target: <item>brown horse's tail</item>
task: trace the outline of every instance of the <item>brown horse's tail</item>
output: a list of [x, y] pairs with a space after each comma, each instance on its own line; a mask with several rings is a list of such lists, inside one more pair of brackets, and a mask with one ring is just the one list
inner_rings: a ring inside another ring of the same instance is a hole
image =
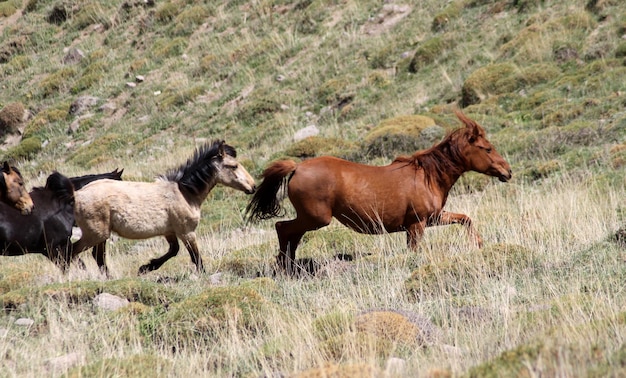
[[282, 160], [273, 163], [266, 168], [262, 175], [263, 179], [246, 209], [246, 219], [255, 221], [264, 220], [283, 215], [283, 211], [281, 203], [284, 196], [278, 196], [279, 189], [285, 191], [287, 182], [296, 168], [296, 162], [289, 160]]

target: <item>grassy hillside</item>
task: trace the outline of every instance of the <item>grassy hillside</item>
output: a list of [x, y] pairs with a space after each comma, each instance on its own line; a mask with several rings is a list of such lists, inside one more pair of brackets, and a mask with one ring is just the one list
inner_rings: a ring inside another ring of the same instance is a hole
[[[385, 376], [622, 375], [625, 368], [626, 299], [624, 295], [626, 194], [626, 3], [616, 0], [552, 1], [548, 0], [362, 1], [343, 0], [171, 1], [12, 0], [0, 2], [0, 160], [14, 160], [31, 186], [42, 185], [53, 169], [73, 176], [124, 168], [124, 179], [147, 181], [184, 161], [204, 141], [220, 138], [237, 147], [239, 160], [257, 177], [272, 159], [333, 155], [369, 164], [386, 165], [396, 156], [430, 146], [460, 124], [451, 110], [457, 106], [487, 129], [491, 141], [512, 166], [514, 179], [506, 185], [470, 172], [455, 186], [445, 208], [470, 215], [486, 243], [480, 251], [469, 243], [461, 227], [429, 228], [417, 253], [406, 248], [404, 234], [364, 237], [337, 225], [305, 235], [297, 257], [310, 258], [322, 267], [316, 277], [292, 278], [271, 274], [278, 245], [271, 220], [246, 228], [242, 216], [249, 197], [230, 189], [216, 188], [203, 207], [203, 218], [197, 233], [208, 274], [196, 274], [185, 251], [155, 272], [137, 278], [137, 267], [167, 250], [164, 240], [133, 241], [116, 239], [109, 243], [109, 265], [114, 279], [105, 280], [86, 253], [87, 270], [73, 269], [64, 277], [42, 256], [4, 257], [0, 260], [0, 357], [6, 376], [62, 375], [203, 376]], [[92, 302], [100, 292], [127, 298], [132, 305], [110, 313], [96, 308]], [[313, 124], [320, 134], [297, 142], [294, 133]], [[14, 325], [18, 317], [35, 320], [31, 326]]]

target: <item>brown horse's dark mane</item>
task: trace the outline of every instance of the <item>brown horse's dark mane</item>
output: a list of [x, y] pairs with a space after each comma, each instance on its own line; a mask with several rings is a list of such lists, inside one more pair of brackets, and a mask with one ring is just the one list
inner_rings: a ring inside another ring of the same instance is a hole
[[466, 132], [466, 128], [461, 128], [448, 133], [442, 141], [429, 149], [417, 151], [412, 156], [400, 156], [394, 159], [393, 163], [405, 163], [413, 166], [416, 170], [421, 168], [425, 171], [428, 182], [430, 186], [434, 180], [440, 184], [444, 184], [443, 180], [447, 177], [454, 176], [459, 177], [466, 170], [462, 163], [463, 160], [459, 148], [458, 139]]

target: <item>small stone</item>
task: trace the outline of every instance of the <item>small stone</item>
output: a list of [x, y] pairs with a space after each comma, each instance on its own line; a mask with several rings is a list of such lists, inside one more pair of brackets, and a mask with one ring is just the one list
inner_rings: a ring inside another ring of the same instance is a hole
[[295, 142], [305, 139], [309, 137], [318, 135], [319, 133], [319, 129], [314, 125], [310, 125], [306, 127], [299, 130], [295, 133], [293, 138]]
[[80, 363], [83, 358], [81, 354], [75, 352], [73, 353], [69, 353], [65, 355], [49, 359], [45, 363], [47, 367], [51, 372], [55, 372], [59, 373], [63, 372], [76, 365]]
[[400, 377], [405, 375], [406, 364], [406, 360], [400, 358], [392, 357], [387, 360], [385, 370], [385, 375], [393, 377], [396, 376]]
[[101, 293], [94, 298], [93, 302], [95, 306], [101, 309], [110, 311], [114, 311], [120, 308], [127, 306], [130, 302], [126, 299], [107, 293]]
[[29, 318], [18, 318], [14, 323], [15, 325], [20, 326], [31, 326], [34, 324], [34, 320]]

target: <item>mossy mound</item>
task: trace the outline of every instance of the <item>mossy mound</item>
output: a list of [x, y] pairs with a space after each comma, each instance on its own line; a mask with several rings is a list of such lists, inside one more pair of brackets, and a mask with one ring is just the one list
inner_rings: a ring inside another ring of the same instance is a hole
[[335, 311], [321, 316], [315, 319], [312, 324], [313, 329], [316, 337], [321, 340], [327, 340], [337, 335], [353, 330], [354, 316], [347, 313]]
[[367, 134], [364, 139], [363, 144], [367, 154], [373, 156], [379, 157], [383, 156], [391, 158], [395, 157], [399, 154], [413, 153], [417, 150], [424, 149], [430, 147], [444, 135], [444, 130], [440, 127], [436, 125], [435, 120], [429, 117], [420, 115], [404, 115], [385, 120], [378, 125]]
[[416, 73], [427, 65], [436, 61], [444, 54], [446, 50], [447, 50], [455, 46], [455, 40], [448, 39], [443, 36], [435, 36], [421, 43], [417, 48], [407, 67], [408, 71], [412, 73]]
[[542, 345], [523, 345], [504, 352], [494, 359], [490, 361], [470, 369], [467, 374], [468, 377], [482, 377], [493, 377], [514, 376], [518, 377], [531, 375], [532, 371], [527, 363], [531, 362], [531, 366], [541, 353]]
[[269, 305], [265, 298], [252, 288], [246, 287], [218, 287], [208, 289], [198, 294], [188, 297], [180, 302], [170, 305], [166, 313], [162, 315], [145, 317], [142, 327], [146, 330], [147, 336], [154, 342], [160, 342], [177, 347], [197, 346], [206, 343], [213, 343], [220, 333], [235, 329], [241, 332], [259, 333], [263, 331], [267, 317], [264, 313]]
[[[97, 281], [89, 281], [58, 283], [51, 284], [38, 287], [34, 286], [25, 286], [6, 293], [0, 296], [0, 304], [5, 308], [16, 308], [27, 301], [51, 299], [57, 301], [63, 301], [73, 304], [84, 304], [89, 303], [99, 294], [104, 292], [123, 297], [132, 302], [140, 302], [146, 305], [166, 305], [179, 299], [176, 293], [156, 283], [137, 279], [124, 279], [101, 282]], [[22, 274], [11, 278], [16, 279], [28, 279], [27, 275]]]
[[37, 137], [30, 137], [24, 139], [16, 146], [8, 150], [4, 153], [4, 160], [17, 160], [30, 159], [34, 157], [41, 151], [42, 147], [42, 141]]
[[463, 84], [461, 92], [461, 97], [462, 106], [464, 107], [479, 103], [487, 98], [491, 95], [495, 95], [508, 92], [516, 88], [511, 88], [510, 78], [514, 76], [518, 71], [517, 67], [513, 64], [509, 63], [501, 63], [497, 64], [493, 64], [482, 67], [470, 74]]
[[475, 252], [464, 254], [454, 255], [439, 262], [435, 262], [422, 265], [412, 273], [410, 278], [405, 281], [405, 288], [411, 297], [419, 298], [424, 295], [429, 296], [441, 293], [448, 295], [461, 295], [466, 294], [466, 287], [471, 286], [468, 282], [477, 284], [486, 282], [491, 279], [496, 279], [510, 275], [526, 273], [535, 270], [539, 262], [536, 254], [524, 247], [518, 245], [500, 244], [493, 244], [485, 247]]
[[0, 274], [0, 295], [19, 289], [21, 287], [30, 286], [34, 284], [35, 278], [34, 274], [30, 272], [24, 271], [20, 271], [12, 272], [8, 271], [5, 273]]
[[104, 377], [108, 376], [131, 377], [144, 377], [146, 378], [171, 376], [172, 370], [172, 362], [157, 356], [146, 354], [137, 354], [128, 357], [110, 358], [96, 361], [87, 365], [74, 368], [68, 371], [65, 376], [69, 378], [88, 377]]
[[283, 154], [284, 157], [293, 157], [303, 159], [319, 156], [323, 156], [328, 155], [343, 158], [348, 156], [357, 148], [355, 144], [345, 140], [336, 138], [329, 138], [317, 136], [313, 136], [304, 139], [293, 144], [286, 149]]
[[355, 327], [357, 331], [364, 332], [386, 340], [395, 344], [399, 344], [410, 347], [415, 347], [424, 344], [420, 327], [404, 315], [393, 311], [371, 311], [357, 316], [355, 320]]
[[351, 314], [342, 312], [333, 312], [314, 319], [313, 326], [316, 337], [320, 340], [320, 348], [337, 361], [347, 358], [364, 357], [374, 355], [378, 358], [387, 358], [393, 355], [403, 354], [425, 345], [426, 339], [433, 336], [433, 329], [422, 329], [421, 320], [392, 310], [373, 310], [355, 316]]

